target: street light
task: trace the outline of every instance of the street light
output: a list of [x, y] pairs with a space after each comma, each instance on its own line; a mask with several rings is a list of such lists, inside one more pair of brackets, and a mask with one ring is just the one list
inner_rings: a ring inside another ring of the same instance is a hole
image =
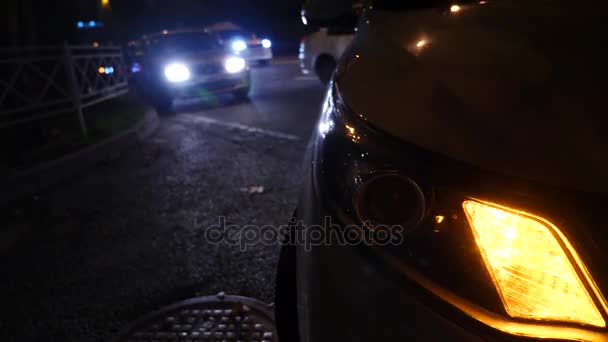
[[101, 0], [101, 4], [102, 8], [109, 8], [110, 6], [110, 0]]

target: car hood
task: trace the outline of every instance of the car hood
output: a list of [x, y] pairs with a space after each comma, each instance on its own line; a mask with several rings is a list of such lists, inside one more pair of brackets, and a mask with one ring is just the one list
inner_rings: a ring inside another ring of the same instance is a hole
[[598, 1], [585, 2], [584, 7], [574, 3], [557, 3], [552, 1], [488, 0], [478, 4], [462, 5], [457, 12], [451, 12], [449, 8], [403, 12], [372, 11], [363, 19], [357, 37], [339, 67], [336, 82], [346, 103], [359, 115], [373, 125], [396, 137], [419, 146], [491, 171], [559, 186], [593, 192], [608, 192], [608, 136], [605, 132], [606, 122], [606, 84], [608, 53], [603, 41], [605, 4]]
[[216, 50], [208, 50], [187, 52], [167, 53], [161, 56], [153, 56], [152, 60], [154, 64], [164, 65], [170, 62], [179, 62], [189, 64], [199, 64], [218, 63], [222, 63], [229, 55], [222, 49], [218, 49]]

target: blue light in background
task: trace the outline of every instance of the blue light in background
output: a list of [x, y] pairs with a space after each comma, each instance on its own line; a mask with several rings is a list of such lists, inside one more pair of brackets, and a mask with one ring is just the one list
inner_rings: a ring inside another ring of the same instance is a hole
[[140, 64], [136, 62], [135, 61], [132, 65], [131, 70], [132, 73], [137, 73], [141, 72], [142, 69]]
[[78, 29], [85, 29], [102, 28], [104, 27], [104, 23], [99, 21], [91, 20], [89, 21], [77, 21], [77, 23], [76, 24]]
[[114, 67], [110, 66], [105, 66], [107, 67], [100, 67], [98, 70], [100, 74], [102, 74], [109, 75], [114, 73]]
[[104, 27], [104, 23], [100, 21], [91, 20], [89, 21], [77, 21], [76, 24], [77, 28], [80, 29], [89, 29], [102, 28]]

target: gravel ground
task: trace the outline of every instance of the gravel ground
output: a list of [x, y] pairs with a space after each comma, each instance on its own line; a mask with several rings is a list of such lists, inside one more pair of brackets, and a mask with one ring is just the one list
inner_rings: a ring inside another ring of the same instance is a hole
[[[242, 252], [236, 246], [208, 243], [203, 236], [205, 230], [224, 216], [228, 224], [281, 225], [289, 221], [299, 189], [301, 160], [305, 146], [305, 139], [293, 141], [186, 119], [178, 115], [162, 118], [160, 131], [140, 146], [74, 180], [40, 196], [36, 202], [39, 209], [25, 238], [3, 255], [0, 265], [4, 272], [0, 295], [0, 341], [105, 341], [129, 322], [150, 311], [183, 299], [220, 292], [253, 297], [269, 302], [273, 299], [274, 271], [278, 255], [278, 245], [255, 245]], [[252, 185], [264, 185], [263, 194], [250, 194], [241, 190]]]

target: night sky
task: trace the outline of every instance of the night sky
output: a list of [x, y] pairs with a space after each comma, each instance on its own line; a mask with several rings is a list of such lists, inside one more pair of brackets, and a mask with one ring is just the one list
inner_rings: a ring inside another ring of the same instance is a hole
[[[269, 36], [277, 40], [298, 40], [304, 30], [300, 18], [301, 0], [110, 0], [112, 8], [111, 12], [105, 12], [101, 19], [108, 24], [105, 30], [109, 36], [106, 40], [123, 43], [146, 33], [182, 27], [201, 27], [214, 22], [229, 20], [235, 22], [256, 33]], [[0, 29], [8, 33], [0, 36], [0, 45], [14, 44], [23, 45], [56, 44], [65, 41], [84, 43], [92, 39], [90, 32], [84, 35], [75, 28], [78, 20], [88, 21], [99, 17], [96, 4], [98, 0], [3, 0], [4, 11], [0, 11]]]
[[[275, 48], [280, 49], [288, 45], [290, 50], [296, 47], [304, 33], [304, 27], [299, 16], [304, 2], [310, 15], [314, 10], [316, 15], [323, 17], [335, 17], [342, 11], [349, 11], [353, 0], [110, 0], [111, 10], [98, 11], [101, 0], [3, 0], [4, 11], [0, 11], [0, 30], [6, 34], [0, 35], [0, 46], [47, 45], [61, 44], [65, 41], [74, 44], [89, 44], [93, 42], [123, 44], [147, 33], [158, 32], [165, 29], [204, 27], [209, 24], [222, 21], [231, 21], [254, 33], [270, 38], [276, 43]], [[103, 30], [76, 30], [76, 22], [101, 19], [106, 25]]]
[[128, 27], [127, 34], [138, 34], [151, 31], [157, 31], [166, 28], [201, 26], [214, 22], [228, 20], [236, 22], [255, 32], [287, 37], [295, 30], [301, 30], [300, 14], [301, 2], [297, 0], [170, 0], [145, 0], [125, 1], [116, 0], [113, 4], [114, 13], [121, 23]]

